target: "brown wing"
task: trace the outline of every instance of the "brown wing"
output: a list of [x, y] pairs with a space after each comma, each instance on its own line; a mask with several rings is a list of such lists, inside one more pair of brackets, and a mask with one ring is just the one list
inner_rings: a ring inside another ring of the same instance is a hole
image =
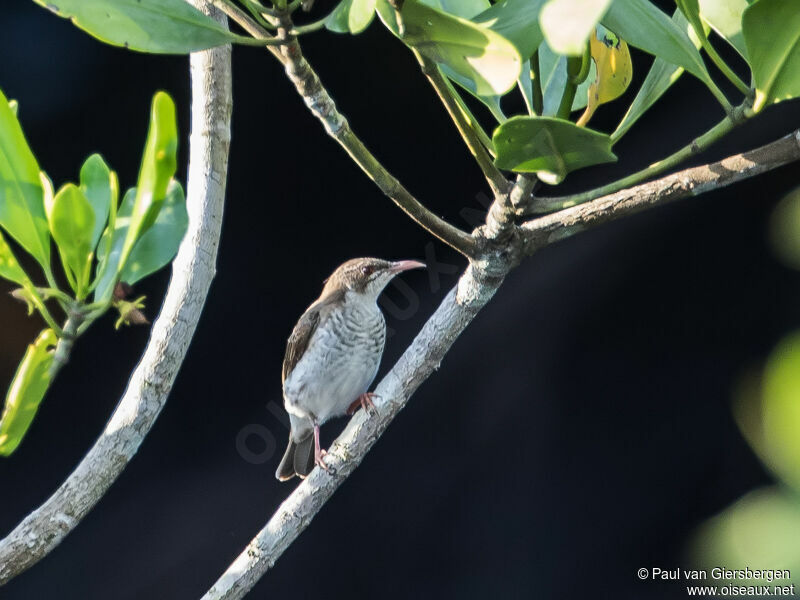
[[282, 369], [282, 382], [284, 382], [306, 351], [313, 335], [322, 320], [326, 319], [331, 308], [343, 300], [345, 290], [338, 290], [332, 293], [324, 295], [308, 308], [301, 317], [291, 334], [287, 342], [287, 346]]
[[309, 308], [301, 317], [291, 334], [288, 340], [282, 370], [282, 383], [287, 378], [307, 349], [310, 340], [319, 325], [320, 319], [320, 310], [316, 305]]

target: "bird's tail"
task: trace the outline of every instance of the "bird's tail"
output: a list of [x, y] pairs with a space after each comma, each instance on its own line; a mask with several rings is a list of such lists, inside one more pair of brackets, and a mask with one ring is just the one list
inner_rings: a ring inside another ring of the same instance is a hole
[[304, 479], [311, 471], [314, 467], [314, 438], [313, 433], [309, 433], [302, 441], [294, 442], [292, 433], [290, 434], [287, 448], [276, 472], [276, 478], [281, 481], [285, 481], [290, 479], [296, 475]]

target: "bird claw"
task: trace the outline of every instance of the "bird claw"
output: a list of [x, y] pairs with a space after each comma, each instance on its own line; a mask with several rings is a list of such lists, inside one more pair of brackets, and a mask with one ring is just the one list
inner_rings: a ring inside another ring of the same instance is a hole
[[367, 392], [360, 395], [348, 408], [346, 412], [347, 416], [352, 416], [360, 408], [371, 414], [378, 411], [373, 401], [373, 398], [378, 398], [378, 394]]
[[321, 468], [326, 471], [330, 470], [328, 466], [325, 463], [323, 459], [327, 454], [327, 450], [321, 449], [317, 452], [315, 452], [315, 464]]

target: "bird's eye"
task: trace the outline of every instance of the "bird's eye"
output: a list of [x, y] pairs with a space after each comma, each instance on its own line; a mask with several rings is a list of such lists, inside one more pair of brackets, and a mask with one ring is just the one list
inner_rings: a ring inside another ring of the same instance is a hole
[[374, 271], [374, 267], [370, 266], [364, 266], [362, 267], [361, 268], [361, 273], [366, 276], [367, 276], [371, 275]]

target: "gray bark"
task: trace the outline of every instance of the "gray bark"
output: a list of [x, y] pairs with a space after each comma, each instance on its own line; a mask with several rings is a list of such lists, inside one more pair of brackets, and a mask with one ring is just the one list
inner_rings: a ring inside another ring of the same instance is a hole
[[[214, 275], [221, 226], [230, 134], [231, 97], [230, 46], [192, 54], [191, 61], [193, 106], [187, 205], [189, 216], [189, 227], [173, 265], [172, 277], [160, 315], [155, 322], [145, 351], [129, 382], [127, 389], [100, 437], [77, 467], [51, 497], [29, 515], [0, 542], [0, 586], [42, 559], [69, 534], [102, 497], [136, 452], [164, 405], [192, 338]], [[223, 26], [227, 20], [215, 11], [215, 16]]]

